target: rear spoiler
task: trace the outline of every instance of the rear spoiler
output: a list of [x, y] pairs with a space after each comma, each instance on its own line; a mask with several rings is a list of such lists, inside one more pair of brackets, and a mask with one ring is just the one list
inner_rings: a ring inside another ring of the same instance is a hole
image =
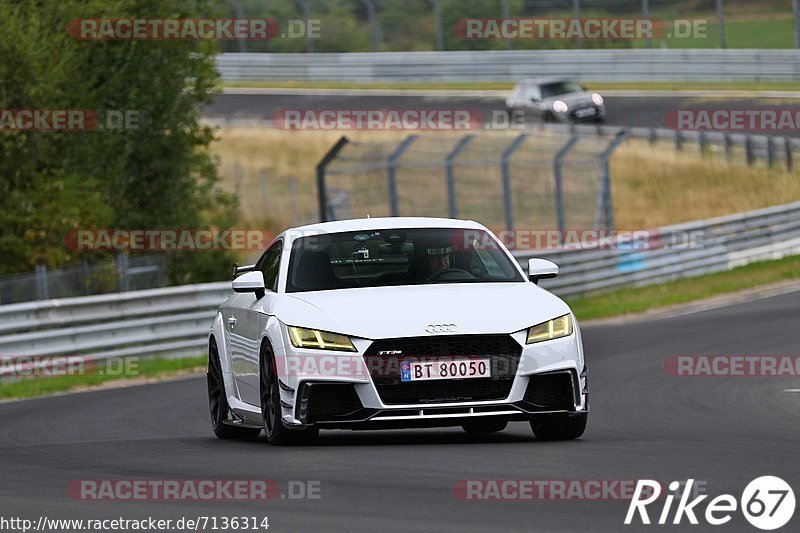
[[234, 264], [233, 273], [233, 277], [236, 278], [240, 274], [253, 271], [255, 268], [254, 264], [249, 265], [245, 265], [239, 266], [238, 264]]

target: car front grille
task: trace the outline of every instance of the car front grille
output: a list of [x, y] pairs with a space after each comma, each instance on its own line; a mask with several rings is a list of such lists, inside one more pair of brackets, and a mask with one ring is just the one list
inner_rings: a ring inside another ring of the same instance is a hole
[[[505, 399], [509, 393], [517, 370], [522, 348], [510, 335], [457, 335], [453, 336], [441, 336], [383, 339], [374, 342], [364, 355], [365, 362], [382, 401], [386, 405], [409, 404], [429, 404], [453, 402], [496, 400]], [[424, 381], [402, 382], [400, 378], [400, 367], [402, 362], [424, 360], [436, 363], [464, 358], [490, 358], [492, 371], [490, 378], [449, 379]]]

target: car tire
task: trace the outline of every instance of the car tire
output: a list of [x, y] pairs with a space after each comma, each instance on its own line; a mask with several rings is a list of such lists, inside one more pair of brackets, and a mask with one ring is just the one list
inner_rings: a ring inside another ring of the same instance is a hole
[[269, 443], [273, 445], [291, 445], [310, 444], [315, 440], [319, 432], [318, 428], [288, 429], [283, 423], [281, 414], [282, 410], [280, 403], [280, 392], [278, 381], [277, 368], [274, 355], [270, 346], [265, 342], [261, 350], [260, 365], [260, 392], [262, 416], [264, 422], [265, 434]]
[[588, 413], [571, 416], [565, 415], [545, 415], [535, 418], [530, 421], [531, 428], [536, 438], [543, 441], [552, 440], [567, 440], [576, 439], [582, 436], [585, 430], [588, 419]]
[[467, 433], [472, 434], [485, 434], [503, 431], [507, 427], [508, 420], [504, 418], [496, 418], [492, 417], [492, 418], [472, 420], [462, 425], [462, 429]]
[[261, 429], [236, 426], [229, 423], [230, 411], [224, 386], [224, 382], [218, 350], [216, 342], [212, 340], [209, 345], [209, 352], [207, 374], [207, 380], [210, 412], [211, 416], [212, 428], [217, 437], [221, 439], [255, 439], [261, 433]]

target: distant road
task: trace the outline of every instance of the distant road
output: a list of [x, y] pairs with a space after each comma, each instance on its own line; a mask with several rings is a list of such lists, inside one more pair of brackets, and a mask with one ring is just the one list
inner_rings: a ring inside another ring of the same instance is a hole
[[[269, 119], [275, 111], [288, 109], [345, 110], [382, 109], [431, 109], [452, 110], [463, 109], [478, 110], [485, 114], [504, 110], [504, 91], [364, 90], [311, 89], [229, 89], [205, 109], [205, 116], [219, 120], [246, 119]], [[607, 124], [629, 127], [664, 127], [663, 118], [671, 110], [693, 108], [736, 109], [795, 108], [800, 109], [800, 92], [769, 91], [754, 93], [735, 91], [604, 91], [607, 110]], [[783, 132], [783, 135], [800, 136], [800, 132]]]

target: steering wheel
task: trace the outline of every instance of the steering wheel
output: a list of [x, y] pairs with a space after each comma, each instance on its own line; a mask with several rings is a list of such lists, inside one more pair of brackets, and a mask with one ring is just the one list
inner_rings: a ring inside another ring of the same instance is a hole
[[430, 279], [434, 281], [451, 281], [468, 280], [479, 279], [468, 271], [460, 268], [448, 268], [430, 277]]

